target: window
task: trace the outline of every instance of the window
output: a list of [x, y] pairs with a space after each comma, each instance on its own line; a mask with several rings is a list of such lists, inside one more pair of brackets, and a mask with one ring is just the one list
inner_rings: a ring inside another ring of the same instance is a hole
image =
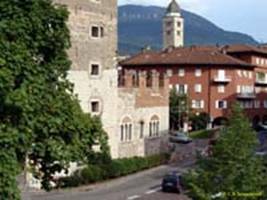
[[144, 121], [141, 121], [140, 124], [140, 138], [142, 139], [144, 136], [144, 123], [145, 125]]
[[97, 26], [92, 26], [91, 29], [91, 36], [97, 38], [95, 37], [99, 37], [99, 30]]
[[261, 65], [264, 65], [264, 59], [261, 59]]
[[128, 133], [129, 131], [128, 137], [128, 141], [131, 141], [132, 139], [132, 124], [129, 124], [128, 127]]
[[254, 87], [252, 86], [244, 85], [242, 86], [238, 85], [237, 88], [237, 93], [240, 94], [249, 94], [254, 92]]
[[151, 118], [149, 125], [149, 137], [157, 137], [159, 136], [159, 132], [160, 128], [159, 129], [160, 124], [159, 121], [159, 117], [155, 115]]
[[224, 80], [226, 76], [225, 75], [225, 70], [218, 70], [218, 77], [220, 80]]
[[246, 78], [248, 78], [248, 72], [244, 70], [243, 71], [243, 76]]
[[168, 22], [166, 22], [166, 26], [171, 26], [172, 24], [172, 22], [170, 21]]
[[240, 89], [241, 90], [240, 93], [248, 94], [249, 93], [253, 93], [254, 91], [254, 86], [244, 85], [246, 86], [241, 86]]
[[252, 72], [248, 72], [248, 76], [250, 80], [251, 79], [253, 78], [253, 73]]
[[260, 59], [258, 58], [256, 58], [256, 64], [259, 65], [260, 65]]
[[237, 87], [237, 92], [238, 94], [241, 93], [241, 86], [239, 84]]
[[91, 29], [91, 37], [96, 38], [100, 38], [104, 37], [104, 27], [100, 26], [92, 26]]
[[255, 100], [254, 103], [254, 107], [256, 108], [260, 108], [260, 101], [259, 100]]
[[99, 65], [97, 64], [92, 64], [91, 67], [91, 75], [94, 76], [100, 75], [99, 74], [99, 70], [100, 72], [99, 67]]
[[121, 138], [121, 142], [125, 142], [132, 141], [133, 137], [132, 139], [132, 131], [133, 127], [131, 126], [133, 126], [131, 122], [131, 119], [129, 117], [125, 117], [122, 122], [122, 123], [120, 127], [121, 133], [120, 133], [121, 135], [120, 140]]
[[173, 74], [173, 73], [172, 69], [168, 69], [167, 71], [167, 75], [170, 76], [174, 75]]
[[218, 93], [224, 93], [225, 91], [225, 86], [224, 85], [220, 85], [219, 87], [218, 85]]
[[187, 94], [188, 88], [188, 86], [186, 85], [180, 84], [182, 85], [177, 84], [176, 87], [176, 89], [177, 93], [182, 94]]
[[226, 109], [227, 107], [227, 101], [223, 100], [220, 100], [216, 101], [216, 108], [219, 109]]
[[200, 77], [202, 74], [202, 70], [200, 69], [196, 69], [195, 71], [195, 75], [196, 77]]
[[242, 71], [241, 70], [237, 70], [237, 73], [239, 77], [242, 77]]
[[[242, 108], [247, 108], [245, 109], [253, 108], [253, 101], [241, 101], [240, 104]], [[254, 103], [255, 103], [255, 102], [254, 101]], [[254, 104], [254, 106], [255, 106], [255, 105]]]
[[100, 111], [100, 105], [99, 101], [92, 101], [91, 104], [91, 111], [94, 113], [99, 113]]
[[202, 85], [200, 84], [196, 84], [195, 87], [195, 92], [197, 93], [201, 93], [202, 91]]
[[192, 100], [192, 108], [195, 109], [204, 109], [204, 100]]
[[183, 69], [179, 69], [178, 74], [180, 77], [184, 77], [185, 75], [185, 70]]
[[181, 22], [177, 22], [177, 27], [181, 27]]
[[167, 35], [171, 35], [171, 31], [167, 31], [166, 33]]
[[180, 36], [181, 34], [181, 32], [179, 31], [177, 31], [177, 35]]
[[266, 74], [263, 72], [257, 72], [256, 75], [256, 81], [261, 82], [266, 82]]

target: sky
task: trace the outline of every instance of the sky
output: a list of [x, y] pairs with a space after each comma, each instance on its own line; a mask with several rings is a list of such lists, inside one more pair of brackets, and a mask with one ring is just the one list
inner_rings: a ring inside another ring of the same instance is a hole
[[[177, 1], [183, 9], [193, 12], [202, 16], [208, 19], [217, 25], [224, 29], [231, 31], [236, 31], [248, 34], [252, 36], [259, 41], [267, 43], [267, 0], [177, 0]], [[129, 4], [148, 5], [156, 5], [165, 7], [169, 4], [170, 0], [118, 0], [119, 5]]]

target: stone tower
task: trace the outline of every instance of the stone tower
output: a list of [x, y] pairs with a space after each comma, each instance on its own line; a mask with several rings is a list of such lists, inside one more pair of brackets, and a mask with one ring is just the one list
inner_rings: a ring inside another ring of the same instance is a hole
[[100, 117], [104, 128], [109, 136], [109, 144], [111, 148], [111, 153], [113, 157], [117, 157], [116, 152], [117, 152], [116, 145], [112, 145], [117, 143], [116, 129], [117, 123], [116, 119], [118, 95], [117, 88], [117, 79], [118, 81], [116, 56], [117, 46], [117, 0], [52, 0], [56, 3], [66, 5], [70, 13], [68, 23], [71, 39], [71, 48], [68, 53], [72, 63], [68, 78], [74, 85], [74, 91], [77, 95], [81, 106], [84, 112], [89, 113]]
[[184, 45], [184, 20], [181, 15], [181, 10], [176, 0], [172, 0], [168, 7], [165, 15], [163, 21], [163, 47], [164, 49], [171, 46], [175, 47], [179, 47]]

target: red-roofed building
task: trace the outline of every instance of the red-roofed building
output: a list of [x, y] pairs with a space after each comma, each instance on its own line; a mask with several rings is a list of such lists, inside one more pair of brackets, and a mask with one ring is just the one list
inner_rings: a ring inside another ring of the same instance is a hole
[[245, 45], [231, 45], [222, 47], [212, 46], [195, 46], [189, 47], [169, 48], [161, 52], [146, 51], [123, 61], [119, 64], [123, 67], [122, 74], [129, 70], [139, 72], [145, 72], [149, 75], [152, 71], [156, 71], [162, 74], [166, 73], [170, 75], [170, 88], [175, 88], [177, 92], [187, 94], [190, 100], [192, 109], [196, 113], [206, 112], [211, 116], [213, 124], [219, 124], [221, 119], [228, 118], [232, 104], [238, 101], [245, 110], [249, 118], [253, 121], [267, 120], [267, 101], [265, 91], [267, 91], [267, 51], [262, 48]]

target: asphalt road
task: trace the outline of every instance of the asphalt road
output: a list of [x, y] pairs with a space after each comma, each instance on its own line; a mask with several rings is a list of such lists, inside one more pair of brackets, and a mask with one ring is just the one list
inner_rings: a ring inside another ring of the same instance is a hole
[[31, 192], [23, 193], [24, 197], [23, 200], [136, 200], [153, 200], [189, 200], [185, 196], [177, 194], [165, 193], [161, 192], [160, 184], [163, 176], [167, 173], [173, 171], [177, 171], [182, 173], [192, 166], [193, 160], [193, 156], [191, 153], [188, 158], [188, 156], [180, 156], [190, 152], [194, 152], [194, 149], [198, 148], [202, 148], [203, 144], [201, 143], [192, 143], [192, 144], [180, 146], [182, 145], [176, 146], [176, 150], [173, 156], [175, 158], [173, 163], [169, 165], [163, 166], [147, 171], [119, 179], [96, 185], [92, 186], [83, 187], [70, 190], [66, 190], [54, 191], [50, 193]]
[[51, 193], [31, 193], [30, 199], [26, 200], [124, 200], [145, 199], [143, 200], [154, 199], [156, 195], [158, 200], [166, 197], [170, 197], [170, 199], [181, 199], [178, 194], [171, 194], [163, 193], [159, 190], [161, 190], [160, 185], [162, 177], [167, 173], [174, 170], [177, 171], [184, 171], [184, 169], [179, 169], [176, 167], [166, 166], [162, 166], [162, 167], [149, 171], [126, 178], [122, 180], [115, 180], [106, 184], [101, 184], [93, 189], [85, 187], [68, 191], [55, 191]]

